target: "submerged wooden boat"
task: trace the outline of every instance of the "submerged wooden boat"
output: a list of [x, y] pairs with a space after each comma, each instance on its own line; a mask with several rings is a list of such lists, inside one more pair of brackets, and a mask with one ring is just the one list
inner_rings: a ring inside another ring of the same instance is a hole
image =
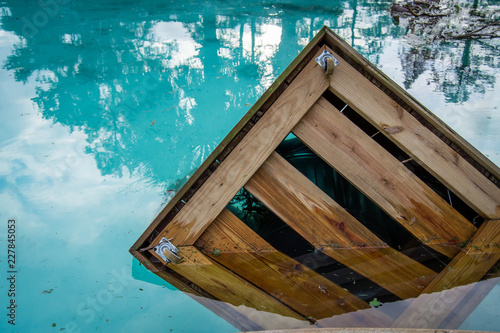
[[[275, 329], [308, 327], [312, 323], [322, 327], [457, 327], [499, 281], [498, 262], [500, 258], [500, 206], [499, 169], [325, 26], [251, 109], [161, 212], [129, 251], [144, 265], [172, 285], [185, 292], [241, 330]], [[391, 309], [391, 301], [399, 301], [398, 306]]]

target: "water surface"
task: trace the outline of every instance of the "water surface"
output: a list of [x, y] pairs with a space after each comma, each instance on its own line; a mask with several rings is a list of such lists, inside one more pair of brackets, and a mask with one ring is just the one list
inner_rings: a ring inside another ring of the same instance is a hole
[[[16, 220], [16, 326], [9, 325], [4, 315], [0, 325], [1, 331], [38, 332], [63, 329], [67, 332], [114, 331], [232, 332], [236, 329], [190, 298], [147, 271], [133, 260], [128, 250], [163, 206], [317, 32], [326, 24], [424, 104], [496, 164], [500, 164], [500, 131], [499, 42], [493, 40], [452, 42], [415, 49], [404, 38], [406, 28], [394, 25], [389, 14], [390, 1], [259, 1], [146, 1], [110, 0], [95, 2], [68, 0], [40, 1], [0, 0], [0, 203], [1, 274], [7, 275], [7, 220]], [[487, 302], [464, 323], [463, 328], [498, 329], [498, 285]], [[1, 283], [2, 306], [8, 306], [7, 284]]]

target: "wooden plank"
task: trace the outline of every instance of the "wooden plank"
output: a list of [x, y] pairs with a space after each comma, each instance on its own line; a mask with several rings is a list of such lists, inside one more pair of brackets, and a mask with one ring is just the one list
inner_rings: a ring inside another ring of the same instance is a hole
[[382, 85], [393, 93], [411, 108], [416, 113], [438, 130], [447, 138], [455, 144], [462, 150], [472, 159], [478, 164], [483, 167], [497, 179], [500, 179], [500, 168], [476, 149], [475, 147], [465, 140], [446, 124], [406, 91], [397, 84], [384, 73], [356, 51], [347, 43], [330, 29], [325, 27], [324, 40], [329, 47], [342, 53], [343, 58], [358, 66], [369, 75], [375, 77]]
[[299, 314], [269, 295], [246, 281], [203, 254], [195, 246], [184, 246], [179, 248], [179, 252], [183, 259], [179, 264], [173, 264], [168, 267], [194, 283], [221, 301], [237, 306], [243, 306], [261, 311], [269, 312], [296, 319], [308, 323], [303, 316]]
[[149, 270], [154, 273], [162, 270], [164, 266], [161, 264], [154, 264], [143, 254], [145, 253], [135, 250], [134, 251], [130, 251], [133, 256], [142, 264]]
[[439, 274], [437, 278], [432, 281], [424, 291], [424, 293], [436, 292], [452, 288], [458, 286], [476, 282], [500, 259], [500, 221], [496, 220], [488, 220], [483, 223], [478, 231], [467, 246], [465, 250], [460, 252], [450, 263], [445, 270]]
[[346, 211], [280, 156], [274, 152], [244, 187], [258, 198], [272, 211], [317, 248], [321, 249], [328, 255], [361, 274], [393, 293], [404, 299], [417, 296], [435, 275], [433, 271], [389, 247]]
[[392, 327], [420, 327], [424, 328], [437, 327], [453, 310], [455, 306], [461, 302], [474, 287], [474, 283], [480, 280], [484, 275], [500, 258], [500, 221], [489, 220], [484, 222], [465, 249], [456, 256], [450, 263], [424, 290], [422, 294], [416, 299], [412, 303], [394, 323]]
[[469, 239], [477, 229], [473, 225], [417, 177], [400, 162], [340, 112], [325, 99], [321, 98], [302, 119], [292, 132], [298, 137], [312, 150], [393, 218], [422, 242], [449, 257], [453, 257], [459, 250], [458, 244]]
[[145, 231], [133, 245], [130, 249], [130, 253], [143, 247], [149, 237], [162, 221], [166, 218], [168, 214], [210, 166], [216, 161], [217, 157], [231, 142], [260, 109], [265, 103], [269, 103], [274, 93], [279, 89], [282, 84], [286, 85], [285, 81], [290, 75], [297, 76], [296, 68], [302, 66], [303, 60], [310, 57], [310, 53], [317, 53], [313, 51], [318, 47], [317, 45], [323, 37], [326, 29], [322, 29], [300, 53], [266, 91], [242, 118], [207, 158], [186, 183], [167, 204], [152, 222]]
[[[242, 331], [249, 330], [259, 330], [285, 327], [284, 325], [278, 326], [269, 325], [268, 317], [256, 315], [259, 311], [254, 309], [241, 306], [234, 306], [228, 303], [219, 301], [215, 297], [184, 277], [162, 264], [158, 264], [159, 268], [155, 266], [139, 252], [134, 250], [134, 252], [141, 263], [146, 263], [153, 267], [154, 270], [146, 266], [149, 269], [162, 279], [187, 295], [237, 328]], [[273, 322], [277, 321], [276, 315], [274, 315]]]
[[435, 177], [449, 188], [466, 203], [478, 212], [482, 217], [491, 219], [500, 218], [500, 189], [429, 130], [423, 126], [388, 96], [381, 91], [371, 82], [344, 61], [341, 60], [330, 80], [330, 90], [347, 103], [352, 108], [372, 124]]
[[216, 217], [269, 155], [290, 132], [295, 125], [328, 87], [328, 81], [321, 68], [312, 60], [301, 72], [288, 88], [263, 116], [220, 166], [187, 203], [180, 212], [176, 215], [163, 232], [158, 235], [152, 244], [158, 244], [162, 237], [172, 238], [175, 245], [192, 245]]
[[305, 317], [309, 317], [315, 320], [326, 318], [353, 311], [371, 308], [368, 304], [349, 292], [274, 248], [229, 211], [225, 209], [207, 229], [195, 244], [204, 254], [213, 255], [212, 259], [281, 301]]

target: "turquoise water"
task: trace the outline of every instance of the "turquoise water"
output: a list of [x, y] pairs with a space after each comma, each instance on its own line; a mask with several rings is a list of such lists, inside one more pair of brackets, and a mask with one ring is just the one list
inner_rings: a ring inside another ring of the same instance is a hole
[[[74, 0], [33, 1], [0, 0], [0, 231], [1, 305], [3, 309], [0, 331], [43, 332], [63, 329], [67, 332], [113, 331], [233, 332], [237, 329], [134, 262], [128, 250], [164, 205], [323, 25], [327, 25], [413, 95], [495, 163], [500, 165], [500, 86], [500, 43], [494, 40], [453, 42], [416, 49], [404, 37], [406, 28], [394, 25], [388, 11], [391, 1], [258, 1], [144, 1], [112, 0], [93, 2]], [[463, 328], [498, 329], [498, 285], [477, 311], [463, 324]], [[8, 288], [8, 220], [15, 220], [15, 293], [16, 309], [15, 326], [8, 324]]]

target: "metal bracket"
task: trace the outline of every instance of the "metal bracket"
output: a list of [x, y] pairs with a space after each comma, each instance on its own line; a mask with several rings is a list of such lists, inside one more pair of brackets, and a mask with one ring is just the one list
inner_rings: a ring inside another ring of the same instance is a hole
[[171, 262], [175, 264], [179, 263], [180, 262], [182, 258], [181, 258], [177, 256], [178, 252], [178, 249], [167, 239], [163, 237], [158, 245], [153, 248], [153, 249], [167, 264]]
[[338, 65], [340, 63], [339, 62], [331, 53], [326, 50], [324, 50], [315, 60], [325, 71], [325, 73], [329, 75], [333, 74], [334, 67]]

